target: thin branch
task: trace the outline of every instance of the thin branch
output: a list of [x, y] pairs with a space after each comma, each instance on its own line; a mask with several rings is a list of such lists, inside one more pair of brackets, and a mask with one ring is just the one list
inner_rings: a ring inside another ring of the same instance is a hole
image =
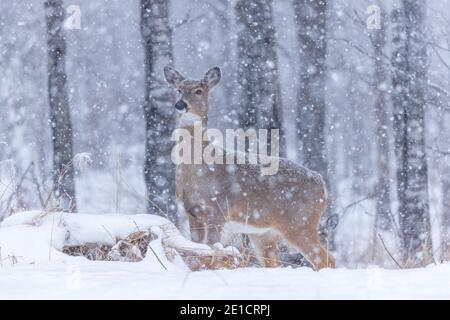
[[104, 229], [114, 242], [118, 241], [117, 240], [109, 231], [103, 224], [102, 227]]
[[445, 47], [443, 47], [433, 42], [426, 42], [426, 44], [431, 45], [433, 47], [446, 51], [450, 52], [450, 49]]
[[41, 205], [41, 208], [44, 208], [44, 201], [41, 190], [39, 181], [38, 180], [36, 174], [34, 170], [31, 170], [31, 179], [36, 188], [38, 195], [39, 200]]
[[177, 22], [172, 28], [174, 30], [189, 22], [191, 13], [191, 10], [189, 10], [186, 15], [185, 18], [182, 19], [178, 21]]
[[352, 207], [357, 205], [369, 199], [371, 199], [375, 197], [376, 193], [372, 193], [365, 197], [355, 201], [349, 204], [340, 210], [337, 214], [341, 216], [344, 216], [348, 210]]
[[334, 40], [338, 41], [342, 41], [348, 44], [359, 52], [365, 55], [371, 59], [375, 61], [378, 61], [379, 59], [368, 52], [364, 50], [364, 49], [353, 43], [353, 41], [343, 38], [334, 38]]
[[381, 235], [381, 234], [377, 233], [379, 234], [377, 234], [383, 246], [383, 247], [390, 257], [392, 259], [399, 269], [403, 269], [401, 265], [398, 262], [393, 256], [387, 248], [387, 247]]
[[33, 166], [35, 162], [31, 162], [20, 178], [19, 182], [16, 186], [15, 190], [10, 196], [7, 202], [7, 205], [5, 210], [7, 211], [11, 208], [10, 207], [12, 200], [19, 192], [23, 182], [24, 181], [26, 176]]
[[433, 46], [432, 49], [434, 51], [436, 55], [444, 66], [449, 70], [450, 70], [450, 66], [448, 64], [443, 58], [437, 49]]
[[148, 247], [152, 252], [158, 261], [165, 270], [168, 270], [164, 264], [162, 262], [154, 250], [149, 243]]
[[49, 257], [48, 255], [49, 261], [51, 261], [51, 257], [53, 241], [53, 236], [55, 215], [52, 215], [52, 223], [50, 239], [49, 252]]
[[446, 97], [450, 97], [450, 92], [449, 92], [442, 88], [438, 85], [431, 82], [428, 82], [428, 87], [437, 91], [440, 93], [444, 94]]
[[186, 24], [189, 24], [202, 19], [207, 16], [205, 15], [207, 14], [201, 14], [193, 18], [191, 18], [191, 12], [189, 11], [184, 19], [178, 21], [172, 28], [172, 30], [175, 30], [181, 27]]

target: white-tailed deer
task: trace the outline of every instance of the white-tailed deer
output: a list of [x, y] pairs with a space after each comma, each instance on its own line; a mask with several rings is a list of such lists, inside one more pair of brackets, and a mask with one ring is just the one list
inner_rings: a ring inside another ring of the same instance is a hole
[[[335, 260], [320, 243], [318, 229], [320, 218], [326, 207], [326, 188], [321, 175], [285, 159], [279, 158], [278, 174], [272, 175], [261, 175], [261, 166], [253, 164], [178, 164], [176, 176], [176, 194], [179, 204], [179, 210], [184, 210], [189, 217], [191, 236], [194, 241], [209, 243], [222, 242], [226, 241], [224, 235], [231, 231], [248, 234], [261, 263], [265, 266], [275, 267], [280, 265], [278, 258], [278, 240], [280, 236], [307, 258], [316, 270], [328, 267], [335, 267]], [[217, 67], [210, 69], [201, 80], [188, 80], [173, 68], [165, 67], [164, 72], [166, 81], [179, 91], [180, 97], [174, 107], [183, 112], [180, 117], [179, 127], [188, 130], [194, 138], [194, 123], [201, 123], [202, 128], [207, 128], [208, 114], [208, 97], [210, 90], [221, 80], [221, 70]], [[210, 142], [201, 142], [205, 148]]]

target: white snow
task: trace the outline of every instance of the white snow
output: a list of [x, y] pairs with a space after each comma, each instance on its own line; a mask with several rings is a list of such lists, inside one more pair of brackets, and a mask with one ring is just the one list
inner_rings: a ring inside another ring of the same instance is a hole
[[[45, 215], [37, 211], [16, 214], [6, 219], [0, 226], [1, 265], [0, 270], [0, 299], [141, 299], [351, 299], [420, 299], [450, 299], [450, 264], [437, 265], [422, 269], [392, 270], [373, 268], [355, 270], [339, 268], [334, 270], [328, 269], [316, 272], [308, 268], [280, 268], [276, 269], [250, 268], [230, 270], [191, 272], [180, 261], [173, 263], [167, 260], [163, 252], [161, 241], [174, 241], [187, 247], [210, 250], [202, 244], [194, 244], [181, 236], [176, 228], [164, 218], [150, 215], [125, 215], [115, 214], [101, 215], [52, 213]], [[113, 238], [124, 237], [137, 229], [159, 229], [161, 237], [150, 244], [168, 270], [164, 269], [152, 253], [148, 253], [144, 260], [136, 263], [129, 262], [90, 261], [82, 257], [67, 256], [59, 251], [64, 243], [76, 244], [89, 241], [113, 244]]]
[[[113, 245], [120, 239], [124, 239], [133, 232], [150, 230], [155, 234], [169, 247], [185, 248], [207, 255], [212, 253], [212, 249], [206, 245], [193, 242], [183, 237], [176, 227], [168, 220], [157, 215], [141, 214], [132, 215], [114, 214], [87, 214], [79, 213], [75, 214], [62, 212], [44, 213], [38, 211], [16, 213], [0, 223], [0, 244], [2, 256], [18, 256], [26, 263], [49, 262], [64, 262], [72, 258], [60, 253], [64, 245], [81, 245], [87, 243], [95, 243]], [[161, 252], [161, 256], [165, 255]], [[53, 253], [57, 254], [53, 257]]]
[[32, 265], [20, 264], [12, 266], [6, 263], [0, 269], [0, 299], [29, 299], [33, 298], [50, 299], [234, 299], [450, 299], [450, 265], [441, 265], [419, 270], [403, 270], [399, 271], [371, 268], [364, 270], [353, 270], [341, 269], [316, 272], [306, 268], [293, 269], [289, 268], [271, 269], [253, 268], [234, 270], [191, 272], [176, 270], [166, 271], [153, 269], [146, 260], [138, 263], [114, 262], [93, 262], [80, 258], [68, 260], [64, 263], [41, 263]]

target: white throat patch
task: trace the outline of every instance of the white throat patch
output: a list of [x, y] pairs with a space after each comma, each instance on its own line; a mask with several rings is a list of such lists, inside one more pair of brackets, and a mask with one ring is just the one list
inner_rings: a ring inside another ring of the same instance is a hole
[[184, 112], [179, 119], [179, 122], [180, 126], [193, 126], [194, 124], [202, 121], [201, 117], [196, 114], [189, 112]]

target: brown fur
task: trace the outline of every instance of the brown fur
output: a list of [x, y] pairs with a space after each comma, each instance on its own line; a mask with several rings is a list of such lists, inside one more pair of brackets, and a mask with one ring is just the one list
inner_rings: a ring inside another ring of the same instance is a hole
[[[279, 265], [278, 252], [278, 235], [304, 255], [316, 270], [328, 267], [335, 267], [334, 259], [320, 243], [318, 232], [319, 220], [326, 207], [326, 189], [324, 181], [320, 175], [288, 160], [280, 158], [278, 174], [263, 177], [259, 165], [247, 164], [243, 165], [223, 164], [182, 164], [177, 167], [176, 182], [176, 195], [189, 217], [192, 240], [212, 243], [220, 241], [223, 228], [228, 222], [233, 222], [245, 227], [250, 226], [252, 230], [263, 230], [257, 233], [250, 232], [250, 239], [263, 266], [274, 267]], [[204, 129], [207, 125], [208, 95], [210, 90], [220, 79], [220, 70], [216, 68], [209, 70], [204, 79], [198, 81], [186, 80], [175, 69], [165, 68], [166, 80], [181, 91], [181, 98], [188, 106], [186, 111], [199, 115]], [[193, 136], [193, 126], [184, 126]], [[199, 88], [202, 92], [201, 96], [196, 92]], [[263, 233], [266, 229], [275, 231]]]

